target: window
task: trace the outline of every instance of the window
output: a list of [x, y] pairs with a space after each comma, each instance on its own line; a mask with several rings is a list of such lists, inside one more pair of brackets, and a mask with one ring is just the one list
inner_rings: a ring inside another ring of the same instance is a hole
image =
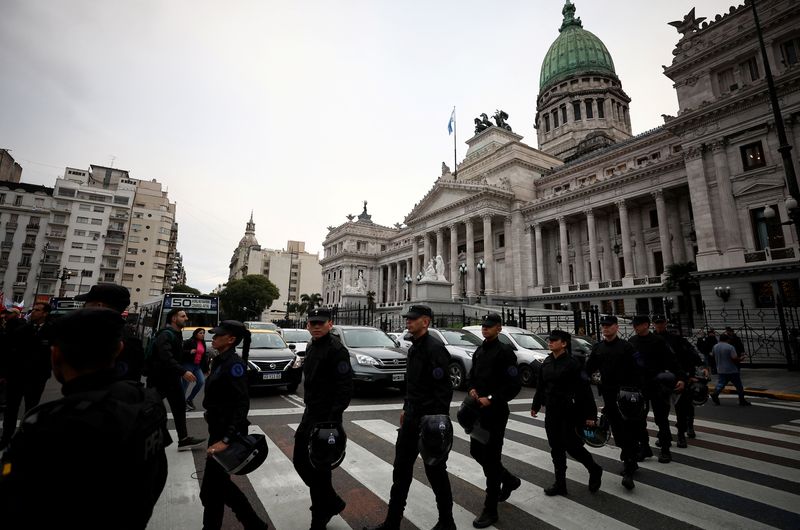
[[88, 234], [89, 236], [96, 240], [100, 237], [100, 232], [92, 231], [91, 230]]
[[498, 242], [497, 244], [497, 248], [504, 248], [505, 246], [505, 235], [504, 233], [500, 233], [497, 238]]
[[763, 250], [768, 247], [772, 249], [781, 248], [785, 247], [785, 242], [781, 225], [780, 211], [778, 210], [777, 205], [770, 205], [775, 212], [775, 216], [770, 219], [764, 218], [764, 207], [751, 210], [751, 222], [756, 250]]
[[160, 289], [150, 289], [149, 294], [152, 296], [157, 296], [161, 294], [162, 294]]
[[[597, 104], [597, 110], [598, 118], [604, 118], [604, 100], [603, 98], [599, 98], [596, 100]], [[592, 117], [588, 115], [587, 113], [587, 117]]]
[[135, 261], [130, 261], [126, 260], [124, 265], [126, 266], [124, 267], [135, 267], [136, 263]]
[[72, 241], [71, 248], [76, 249], [83, 249], [83, 243], [73, 242]]
[[6, 193], [1, 193], [0, 196], [0, 204], [5, 204]]
[[80, 237], [85, 237], [86, 235], [86, 231], [84, 230], [77, 230], [77, 229], [73, 231], [73, 233], [74, 235]]
[[102, 219], [94, 218], [91, 219], [91, 224], [94, 225], [101, 225], [102, 223]]
[[96, 250], [98, 249], [98, 245], [96, 244], [86, 244], [85, 248], [88, 250]]
[[81, 276], [85, 278], [90, 278], [93, 276], [93, 272], [94, 271], [90, 270], [83, 269], [81, 272]]
[[18, 273], [16, 279], [16, 283], [26, 283], [27, 281], [28, 274], [23, 272], [19, 272], [21, 273]]
[[761, 140], [753, 143], [747, 144], [740, 147], [740, 151], [743, 165], [743, 170], [746, 171], [762, 167], [766, 165]]
[[31, 264], [32, 255], [25, 253], [27, 254], [22, 254], [21, 259], [19, 264], [22, 266], [30, 266]]
[[75, 255], [72, 255], [68, 256], [68, 261], [71, 262], [76, 263], [81, 261], [81, 256]]
[[581, 116], [581, 105], [579, 101], [577, 101], [572, 103], [573, 107], [573, 109], [574, 119], [577, 121], [582, 119]]
[[790, 66], [798, 63], [800, 54], [800, 38], [794, 38], [781, 44], [781, 53], [784, 66]]
[[95, 257], [90, 256], [86, 256], [83, 258], [83, 262], [86, 263], [95, 263], [96, 259]]
[[654, 251], [653, 254], [654, 259], [655, 271], [656, 275], [661, 275], [664, 271], [663, 256], [661, 251]]
[[646, 157], [640, 157], [642, 158], [638, 158], [636, 161], [637, 166], [641, 166], [645, 164], [647, 162], [648, 158]]
[[586, 101], [585, 99], [586, 117], [588, 119], [592, 119], [593, 117], [593, 100], [591, 99], [587, 99]]
[[29, 221], [29, 225], [32, 226], [38, 227], [40, 223], [40, 218], [38, 217], [30, 217]]
[[550, 122], [549, 115], [545, 113], [544, 118], [545, 128], [545, 132], [549, 132], [550, 130]]
[[81, 211], [90, 211], [91, 207], [89, 204], [79, 204], [77, 208]]
[[115, 196], [114, 199], [114, 204], [117, 204], [126, 205], [130, 202], [128, 197], [119, 196]]
[[558, 129], [559, 125], [559, 119], [557, 110], [553, 110], [551, 113], [553, 118], [553, 127]]
[[[103, 280], [104, 282], [113, 283], [115, 282], [116, 277], [115, 273], [104, 273]], [[161, 292], [157, 293], [155, 294], [161, 294], [159, 293]]]
[[739, 88], [735, 81], [733, 68], [728, 68], [717, 73], [717, 80], [719, 93], [722, 94], [728, 93]]
[[23, 197], [24, 196], [19, 195], [15, 196], [14, 205], [17, 206], [21, 206], [23, 202]]
[[138, 236], [129, 236], [128, 240], [130, 244], [131, 243], [139, 243], [140, 241], [140, 237]]
[[740, 67], [744, 78], [754, 82], [760, 78], [757, 60], [755, 56], [753, 56], [741, 64]]
[[125, 281], [133, 281], [134, 279], [134, 275], [132, 274], [123, 274], [122, 276], [122, 280]]
[[128, 248], [127, 250], [127, 254], [130, 255], [137, 255], [138, 253], [138, 249], [136, 248]]
[[76, 190], [72, 189], [64, 188], [59, 188], [57, 191], [57, 195], [67, 197], [75, 197], [76, 193]]
[[566, 105], [562, 105], [560, 106], [562, 121], [565, 125], [568, 121], [567, 116], [567, 110]]
[[77, 217], [76, 222], [82, 224], [88, 224], [89, 220], [89, 218], [85, 217]]
[[783, 280], [758, 282], [751, 284], [753, 291], [756, 307], [762, 308], [769, 307], [775, 307], [774, 284], [777, 283], [780, 294], [782, 298], [783, 305], [790, 307], [796, 307], [800, 306], [800, 282], [795, 279], [785, 279]]
[[102, 213], [105, 211], [105, 207], [99, 206], [94, 206], [93, 209], [93, 211], [98, 213]]
[[655, 228], [659, 226], [657, 210], [655, 209], [649, 211], [650, 223], [650, 228]]

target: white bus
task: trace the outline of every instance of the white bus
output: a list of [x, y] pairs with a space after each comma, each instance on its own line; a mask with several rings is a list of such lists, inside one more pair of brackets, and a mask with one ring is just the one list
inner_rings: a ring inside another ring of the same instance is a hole
[[170, 310], [177, 308], [183, 309], [189, 318], [186, 326], [197, 327], [213, 327], [219, 323], [219, 298], [215, 295], [198, 295], [172, 292], [162, 295], [140, 306], [136, 329], [136, 335], [142, 340], [144, 347], [156, 331], [166, 326], [166, 317]]

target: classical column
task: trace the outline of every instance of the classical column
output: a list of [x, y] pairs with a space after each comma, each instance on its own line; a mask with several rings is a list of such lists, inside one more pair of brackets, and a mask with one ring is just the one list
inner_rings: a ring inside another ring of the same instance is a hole
[[525, 255], [527, 263], [523, 270], [523, 275], [525, 291], [526, 296], [532, 294], [529, 289], [535, 285], [534, 275], [535, 265], [535, 259], [533, 255], [533, 228], [528, 224], [524, 225], [523, 242], [523, 254]]
[[449, 280], [452, 282], [451, 293], [454, 300], [460, 297], [460, 290], [458, 274], [458, 225], [454, 223], [449, 226], [450, 234], [450, 276]]
[[681, 220], [681, 209], [677, 199], [675, 199], [667, 208], [667, 215], [669, 220], [669, 224], [674, 235], [671, 238], [673, 257], [673, 262], [685, 262], [684, 243], [685, 237], [683, 234], [683, 228]]
[[464, 222], [466, 229], [466, 254], [467, 276], [467, 297], [476, 297], [476, 284], [475, 279], [476, 273], [475, 266], [474, 243], [474, 228], [472, 219], [466, 219]]
[[379, 266], [378, 271], [378, 283], [376, 297], [376, 301], [379, 303], [385, 303], [384, 296], [384, 289], [383, 285], [384, 279], [384, 266]]
[[625, 270], [625, 277], [633, 277], [633, 269], [631, 247], [631, 237], [628, 217], [627, 212], [627, 207], [624, 200], [622, 200], [617, 202], [620, 218], [622, 244], [623, 248], [623, 262]]
[[426, 231], [423, 235], [423, 271], [431, 259], [431, 247], [430, 234]]
[[401, 262], [399, 261], [395, 263], [395, 268], [396, 272], [395, 277], [395, 284], [397, 295], [397, 301], [404, 301], [403, 292], [403, 278], [401, 270]]
[[440, 256], [444, 259], [445, 254], [444, 251], [444, 237], [443, 228], [436, 228], [436, 247], [435, 252], [432, 257]]
[[657, 214], [659, 227], [659, 236], [663, 262], [665, 269], [673, 263], [672, 246], [670, 229], [667, 217], [667, 212], [662, 190], [659, 189], [652, 193], [656, 203]]
[[391, 263], [387, 265], [387, 301], [392, 302], [398, 299], [392, 296], [392, 287], [393, 287], [392, 283], [393, 277], [392, 265]]
[[558, 218], [559, 228], [560, 253], [561, 259], [561, 284], [567, 284], [570, 282], [569, 273], [569, 259], [567, 237], [567, 226], [565, 217], [562, 216]]
[[743, 249], [737, 211], [734, 197], [733, 197], [731, 181], [727, 159], [726, 146], [727, 142], [723, 140], [712, 144], [713, 158], [715, 168], [719, 202], [724, 223], [725, 244], [728, 251]]
[[649, 209], [638, 207], [630, 213], [629, 218], [631, 229], [635, 242], [633, 253], [634, 273], [635, 277], [642, 277], [647, 276], [646, 267], [646, 246], [644, 242], [643, 227], [645, 226], [644, 221], [646, 212], [649, 219]]
[[494, 284], [495, 267], [494, 261], [492, 223], [492, 216], [486, 213], [483, 217], [484, 260], [486, 267], [484, 272], [485, 282], [485, 295], [494, 294], [495, 285]]
[[713, 268], [720, 265], [718, 262], [719, 252], [715, 236], [715, 220], [711, 210], [708, 186], [704, 167], [702, 146], [688, 148], [684, 152], [684, 158], [694, 221], [694, 229], [697, 241], [698, 250], [697, 261], [699, 270]]
[[573, 233], [573, 245], [575, 257], [574, 263], [575, 271], [575, 284], [579, 284], [586, 281], [584, 268], [583, 243], [583, 232], [580, 221], [578, 221], [572, 225], [576, 227], [576, 229]]
[[590, 281], [599, 281], [600, 277], [597, 247], [595, 220], [593, 211], [590, 209], [584, 212], [586, 216], [589, 247], [590, 263]]
[[536, 285], [540, 287], [544, 285], [544, 260], [543, 245], [541, 224], [537, 222], [533, 225], [534, 231], [535, 243], [536, 265]]
[[504, 219], [504, 231], [506, 244], [504, 256], [505, 278], [504, 293], [511, 295], [514, 291], [514, 272], [512, 247], [514, 247], [516, 242], [515, 238], [513, 237], [512, 220], [511, 216], [506, 216]]
[[519, 297], [527, 295], [527, 288], [523, 280], [523, 276], [522, 272], [526, 266], [526, 260], [522, 250], [523, 228], [523, 215], [517, 204], [511, 218], [511, 225], [512, 243], [506, 247], [511, 247], [512, 281], [513, 294]]
[[419, 249], [418, 240], [417, 236], [412, 236], [412, 245], [411, 268], [411, 272], [412, 282], [411, 286], [412, 300], [416, 300], [416, 279], [418, 272], [418, 259]]

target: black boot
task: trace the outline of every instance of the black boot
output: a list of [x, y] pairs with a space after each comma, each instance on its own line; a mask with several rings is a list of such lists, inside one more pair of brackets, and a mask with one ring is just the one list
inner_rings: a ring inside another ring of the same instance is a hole
[[661, 450], [658, 460], [659, 463], [667, 463], [671, 462], [671, 453], [669, 448], [667, 447], [662, 447]]
[[637, 460], [641, 462], [647, 458], [654, 457], [653, 452], [649, 444], [640, 448], [640, 449], [637, 455]]
[[482, 512], [473, 522], [473, 528], [486, 528], [492, 525], [498, 521], [498, 516], [496, 508], [484, 507]]
[[544, 493], [548, 496], [567, 495], [566, 480], [566, 470], [561, 471], [556, 471], [554, 484], [549, 487], [544, 488]]
[[689, 420], [686, 433], [687, 437], [692, 439], [696, 438], [696, 434], [694, 429], [693, 420], [694, 419], [690, 420]]
[[686, 448], [687, 446], [686, 436], [681, 432], [678, 433], [677, 442], [677, 447], [680, 448]]
[[593, 493], [597, 492], [600, 488], [601, 484], [601, 478], [603, 473], [603, 469], [599, 465], [595, 464], [594, 468], [589, 471], [589, 478], [588, 487], [589, 491]]
[[451, 515], [448, 519], [444, 519], [440, 518], [432, 529], [433, 530], [457, 530], [456, 524]]
[[634, 470], [639, 466], [635, 461], [626, 461], [624, 467], [622, 475], [622, 485], [628, 490], [632, 490], [635, 486], [633, 479]]
[[503, 502], [507, 500], [510, 496], [513, 491], [517, 489], [521, 486], [521, 481], [519, 478], [509, 474], [509, 477], [503, 481], [500, 492], [498, 498], [498, 502]]
[[751, 403], [743, 398], [742, 397], [739, 401], [739, 406], [751, 406]]

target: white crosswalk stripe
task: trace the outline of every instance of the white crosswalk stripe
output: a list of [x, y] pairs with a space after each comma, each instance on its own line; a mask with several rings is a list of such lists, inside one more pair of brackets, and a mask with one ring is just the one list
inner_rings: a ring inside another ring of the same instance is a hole
[[[675, 458], [671, 464], [659, 464], [653, 458], [644, 462], [634, 491], [626, 491], [620, 484], [619, 450], [611, 444], [599, 449], [589, 448], [605, 469], [601, 491], [593, 495], [586, 492], [587, 471], [571, 459], [567, 472], [570, 496], [545, 497], [542, 489], [552, 481], [552, 463], [541, 418], [532, 419], [525, 410], [512, 412], [503, 449], [504, 458], [522, 479], [522, 486], [510, 496], [505, 513], [516, 517], [515, 526], [526, 528], [545, 526], [564, 528], [628, 529], [654, 527], [653, 516], [682, 528], [689, 526], [711, 529], [734, 528], [760, 529], [777, 527], [800, 528], [800, 419], [772, 426], [770, 430], [749, 429], [714, 421], [695, 420], [699, 438], [684, 449], [672, 448]], [[344, 419], [348, 437], [346, 458], [336, 473], [385, 504], [381, 513], [359, 514], [359, 504], [349, 500], [348, 509], [329, 523], [328, 529], [341, 530], [357, 526], [352, 520], [376, 520], [384, 514], [391, 486], [396, 424], [381, 418], [371, 419], [360, 410], [358, 419]], [[246, 477], [275, 529], [307, 529], [310, 524], [310, 500], [307, 487], [297, 475], [290, 459], [269, 435], [272, 429], [286, 429], [286, 423], [269, 427], [252, 426], [250, 431], [266, 434], [270, 453], [266, 463]], [[177, 452], [175, 446], [168, 448], [169, 478], [147, 529], [200, 528], [202, 516], [195, 456], [190, 452]], [[471, 528], [476, 506], [482, 505], [486, 480], [481, 469], [460, 441], [447, 459], [448, 474], [460, 485], [454, 499], [454, 515], [458, 528]], [[414, 479], [410, 491], [404, 517], [418, 529], [432, 528], [438, 517], [432, 491], [426, 480]], [[469, 438], [456, 423], [455, 437], [468, 443]], [[704, 490], [699, 497], [684, 489], [684, 484]], [[729, 451], [737, 448], [747, 450], [746, 457]], [[475, 496], [470, 499], [459, 498], [459, 494]], [[295, 430], [296, 422], [288, 422], [288, 427]], [[717, 496], [726, 500], [716, 506]], [[723, 474], [727, 468], [739, 473]]]

